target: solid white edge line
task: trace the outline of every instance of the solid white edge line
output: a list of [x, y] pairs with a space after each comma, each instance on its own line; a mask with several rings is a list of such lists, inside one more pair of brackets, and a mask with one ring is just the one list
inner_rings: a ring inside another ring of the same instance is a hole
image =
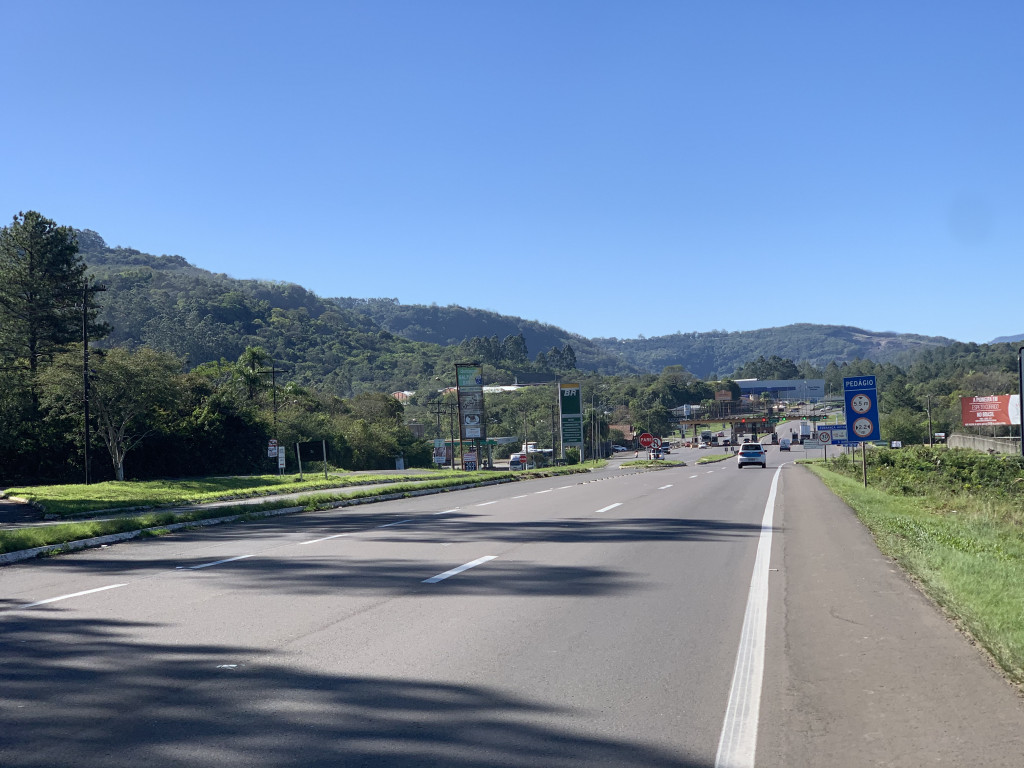
[[622, 505], [622, 503], [614, 503], [610, 505], [598, 510], [596, 510], [594, 514], [602, 513], [610, 510]]
[[213, 562], [190, 567], [184, 570], [196, 570], [214, 566], [235, 561], [252, 557], [254, 555], [244, 555]]
[[754, 768], [760, 703], [763, 679], [770, 563], [773, 519], [780, 469], [774, 475], [764, 512], [732, 683], [714, 768]]
[[314, 540], [300, 542], [299, 545], [304, 545], [308, 544], [317, 543], [341, 537], [349, 536], [349, 533], [345, 533], [341, 534], [338, 534], [316, 539]]
[[464, 571], [491, 560], [496, 559], [497, 556], [485, 556], [425, 580], [422, 583], [430, 584], [439, 582]]
[[17, 609], [26, 609], [63, 600], [86, 595], [116, 588], [126, 586], [128, 583], [120, 583], [78, 592], [17, 606]]

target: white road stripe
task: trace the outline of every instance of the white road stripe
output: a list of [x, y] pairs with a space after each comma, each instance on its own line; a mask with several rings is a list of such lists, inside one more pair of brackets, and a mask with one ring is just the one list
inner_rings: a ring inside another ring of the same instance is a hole
[[398, 521], [382, 525], [376, 526], [376, 528], [383, 528], [390, 527], [402, 524], [410, 521], [413, 519], [406, 519]]
[[657, 489], [662, 490], [670, 488], [674, 486], [671, 484], [667, 484], [669, 485], [662, 486]]
[[425, 580], [421, 583], [426, 583], [430, 584], [439, 582], [481, 564], [497, 558], [497, 556], [485, 556]]
[[768, 578], [771, 552], [773, 516], [780, 469], [776, 469], [763, 516], [761, 529], [732, 684], [715, 763], [715, 768], [754, 768], [759, 714], [763, 676], [769, 582]]
[[691, 479], [696, 478], [699, 476], [697, 475], [694, 475], [690, 476]]
[[535, 494], [542, 494], [550, 492], [552, 492], [553, 489], [548, 489], [544, 490], [535, 492]]
[[498, 500], [493, 500], [491, 501], [490, 501], [478, 504], [475, 506], [480, 507], [490, 505], [498, 502], [496, 501]]
[[78, 592], [21, 605], [16, 608], [21, 609], [26, 609], [63, 600], [86, 595], [116, 588], [126, 586], [128, 583], [120, 583]]
[[434, 515], [438, 515], [452, 513], [456, 511], [460, 508], [454, 508], [452, 509], [445, 510], [438, 512], [434, 513]]
[[569, 485], [571, 486], [566, 486], [558, 487], [556, 490], [568, 489], [576, 487], [573, 485]]
[[194, 570], [201, 569], [235, 561], [251, 557], [254, 555], [244, 555], [213, 562], [185, 568], [187, 570]]
[[522, 494], [524, 495], [520, 495], [512, 497], [512, 499], [518, 499], [525, 498], [529, 495], [527, 494]]
[[337, 538], [342, 537], [348, 536], [351, 534], [345, 533], [341, 534], [337, 534], [313, 540], [301, 542], [299, 545], [304, 545], [309, 544], [316, 543]]
[[622, 505], [619, 503], [614, 503], [610, 505], [596, 511], [594, 514], [599, 514], [608, 511]]

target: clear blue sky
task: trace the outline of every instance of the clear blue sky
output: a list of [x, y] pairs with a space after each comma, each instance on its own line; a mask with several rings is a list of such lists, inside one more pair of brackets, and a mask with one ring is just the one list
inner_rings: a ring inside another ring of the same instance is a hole
[[182, 256], [200, 267], [238, 277], [296, 282], [323, 296], [396, 297], [405, 303], [461, 304], [552, 323], [586, 336], [632, 337], [715, 329], [746, 330], [798, 322], [837, 323], [980, 342], [1024, 331], [1024, 52], [1023, 2], [638, 2], [568, 1], [102, 2], [5, 3], [0, 64], [5, 88], [0, 213], [5, 224], [20, 210], [37, 210], [61, 224], [95, 230], [111, 244]]

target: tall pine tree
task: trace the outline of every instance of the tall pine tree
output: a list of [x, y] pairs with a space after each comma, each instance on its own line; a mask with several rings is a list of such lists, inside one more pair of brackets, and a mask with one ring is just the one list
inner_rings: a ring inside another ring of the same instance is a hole
[[26, 368], [33, 378], [41, 365], [53, 359], [54, 355], [82, 339], [83, 307], [84, 301], [87, 330], [91, 338], [102, 337], [108, 330], [96, 322], [95, 286], [88, 283], [86, 277], [87, 266], [78, 255], [78, 248], [73, 229], [61, 226], [34, 211], [16, 215], [11, 225], [0, 230], [0, 363], [6, 368]]

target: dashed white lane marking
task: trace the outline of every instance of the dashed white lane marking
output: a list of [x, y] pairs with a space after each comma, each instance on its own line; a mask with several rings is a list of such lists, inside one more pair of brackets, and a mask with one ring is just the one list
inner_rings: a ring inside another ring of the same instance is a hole
[[398, 525], [409, 522], [413, 519], [405, 519], [403, 520], [397, 521], [390, 523], [377, 526], [375, 528], [383, 528], [390, 527]]
[[421, 583], [426, 583], [430, 584], [439, 582], [483, 563], [496, 559], [497, 556], [485, 556], [425, 580]]
[[39, 601], [18, 606], [17, 609], [26, 609], [63, 600], [95, 593], [120, 587], [126, 586], [128, 583], [120, 583], [78, 592]]
[[178, 569], [191, 570], [196, 570], [214, 566], [244, 559], [254, 556], [250, 554], [221, 560], [213, 562], [185, 568], [179, 566]]
[[520, 495], [512, 497], [513, 501], [515, 499], [520, 499], [525, 498], [529, 495], [527, 494], [522, 494], [524, 495]]
[[690, 479], [696, 478], [699, 476], [697, 475], [692, 475], [691, 474]]
[[535, 492], [535, 494], [542, 494], [550, 492], [555, 489], [548, 489], [544, 490]]
[[434, 515], [448, 514], [451, 513], [458, 511], [459, 508], [453, 508], [451, 509], [445, 510], [438, 512], [434, 513]]
[[303, 545], [321, 542], [341, 537], [345, 537], [351, 535], [348, 533], [343, 533], [341, 534], [337, 534], [316, 539], [302, 542], [298, 545]]
[[669, 485], [662, 486], [657, 489], [662, 490], [670, 488], [674, 486], [671, 484], [667, 484]]
[[621, 503], [614, 503], [601, 509], [596, 510], [594, 514], [602, 513], [610, 510], [622, 505]]
[[705, 472], [705, 474], [709, 474], [713, 473], [714, 470], [709, 470]]
[[755, 764], [756, 745], [763, 677], [769, 583], [769, 572], [774, 509], [780, 470], [776, 469], [762, 519], [761, 528], [729, 699], [715, 762], [716, 768], [752, 768]]
[[576, 487], [572, 485], [568, 486], [564, 486], [556, 488], [556, 490], [570, 489]]
[[486, 502], [475, 505], [478, 507], [487, 506], [498, 502], [496, 500]]

